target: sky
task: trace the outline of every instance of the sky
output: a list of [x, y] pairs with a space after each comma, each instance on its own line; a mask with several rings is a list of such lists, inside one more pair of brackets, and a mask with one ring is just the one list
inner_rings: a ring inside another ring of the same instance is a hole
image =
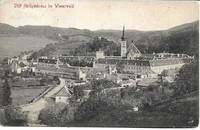
[[[127, 0], [0, 0], [0, 22], [9, 24], [14, 26], [33, 25], [47, 25], [59, 27], [73, 27], [81, 29], [88, 29], [92, 30], [105, 29], [122, 29], [122, 26], [125, 25], [127, 29], [132, 29], [148, 31], [149, 30], [162, 30], [170, 28], [179, 25], [195, 21], [199, 19], [199, 11], [197, 2], [183, 1], [156, 1], [152, 2], [151, 0], [149, 2], [145, 1]], [[52, 5], [52, 8], [23, 8], [24, 4], [28, 4], [33, 5], [33, 4], [46, 5]], [[66, 5], [73, 5], [74, 8], [55, 8], [55, 4]], [[13, 7], [17, 4], [21, 4], [23, 6], [17, 8]]]

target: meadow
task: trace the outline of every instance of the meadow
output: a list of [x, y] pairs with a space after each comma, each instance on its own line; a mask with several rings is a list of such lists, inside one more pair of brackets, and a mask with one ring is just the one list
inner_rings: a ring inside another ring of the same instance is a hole
[[42, 86], [33, 86], [31, 87], [12, 87], [11, 89], [12, 105], [19, 105], [28, 103], [36, 97], [38, 96], [45, 91], [48, 87]]

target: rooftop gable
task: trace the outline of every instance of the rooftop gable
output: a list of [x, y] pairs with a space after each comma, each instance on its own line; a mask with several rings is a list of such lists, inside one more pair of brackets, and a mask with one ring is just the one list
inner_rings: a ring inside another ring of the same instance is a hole
[[131, 43], [129, 46], [127, 51], [128, 53], [132, 53], [141, 54], [141, 53], [137, 47], [136, 47], [134, 43]]
[[63, 87], [60, 91], [57, 91], [59, 92], [55, 94], [55, 97], [59, 96], [64, 97], [70, 97], [71, 95], [67, 89], [68, 88]]

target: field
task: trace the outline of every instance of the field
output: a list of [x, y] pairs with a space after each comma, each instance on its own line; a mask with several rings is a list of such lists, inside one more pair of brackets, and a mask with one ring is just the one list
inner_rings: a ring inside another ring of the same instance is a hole
[[55, 43], [55, 41], [48, 39], [44, 37], [39, 37], [23, 35], [15, 36], [4, 36], [0, 35], [0, 59], [7, 57], [9, 57], [17, 55], [22, 51], [33, 50], [38, 50], [50, 43]]
[[34, 86], [30, 88], [24, 87], [12, 87], [11, 90], [12, 104], [15, 105], [19, 105], [27, 103], [31, 101], [31, 100], [39, 95], [47, 89], [49, 87], [41, 86]]

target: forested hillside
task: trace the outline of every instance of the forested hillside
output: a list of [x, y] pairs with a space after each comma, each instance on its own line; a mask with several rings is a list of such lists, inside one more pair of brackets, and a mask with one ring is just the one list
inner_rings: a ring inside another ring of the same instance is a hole
[[[142, 53], [151, 53], [155, 52], [157, 53], [161, 52], [180, 53], [184, 53], [194, 56], [192, 55], [198, 56], [198, 42], [199, 44], [198, 33], [199, 29], [198, 28], [198, 22], [194, 22], [192, 23], [186, 24], [172, 28], [168, 30], [158, 31], [151, 31], [147, 32], [132, 30], [128, 30], [125, 32], [126, 40], [128, 41], [128, 45], [130, 45], [133, 41], [135, 44], [139, 49]], [[53, 51], [47, 47], [43, 49], [43, 52], [48, 53], [46, 52], [56, 53], [56, 55], [90, 55], [95, 53], [95, 51], [100, 50], [104, 50], [106, 55], [119, 55], [120, 53], [120, 46], [119, 42], [121, 35], [121, 31], [119, 30], [99, 30], [101, 31], [88, 32], [87, 35], [83, 35], [81, 38], [85, 40], [80, 40], [80, 37], [75, 37], [73, 38], [77, 40], [72, 42], [69, 35], [64, 36], [69, 38], [67, 39], [61, 43], [56, 44], [56, 49]], [[96, 37], [100, 37], [104, 38], [101, 41], [96, 39], [98, 38]]]
[[[128, 44], [130, 44], [132, 40], [140, 50], [143, 53], [164, 52], [163, 51], [175, 53], [186, 53], [190, 55], [197, 55], [198, 51], [198, 47], [199, 25], [199, 20], [195, 22], [186, 24], [175, 27], [167, 30], [157, 31], [150, 31], [146, 32], [133, 30], [126, 30], [125, 34], [127, 41], [128, 39]], [[98, 35], [103, 36], [109, 39], [116, 41], [120, 38], [121, 34], [121, 31], [106, 30], [102, 30], [96, 32]]]
[[[22, 49], [30, 50], [34, 47], [29, 45], [33, 43], [38, 45], [32, 50], [36, 50], [42, 48], [37, 55], [57, 56], [58, 55], [75, 55], [79, 54], [82, 55], [89, 54], [93, 54], [97, 50], [101, 49], [107, 51], [106, 54], [111, 55], [118, 55], [120, 51], [119, 45], [119, 41], [121, 37], [121, 30], [104, 30], [92, 31], [84, 29], [68, 28], [62, 28], [47, 26], [27, 26], [13, 27], [9, 25], [5, 24], [0, 24], [0, 35], [1, 43], [0, 50], [4, 50], [4, 51], [1, 51], [3, 57], [11, 56], [18, 52]], [[126, 40], [128, 41], [128, 45], [133, 41], [142, 53], [164, 52], [181, 53], [186, 53], [186, 54], [198, 56], [198, 41], [199, 21], [194, 22], [186, 24], [175, 27], [167, 30], [155, 31], [150, 31], [126, 30], [125, 33]], [[102, 37], [106, 40], [100, 42], [94, 39], [97, 37]], [[17, 48], [13, 50], [19, 50], [13, 54], [8, 54], [12, 48]], [[5, 47], [5, 40], [8, 43], [12, 43], [12, 46]], [[93, 45], [94, 46], [98, 47], [92, 50], [91, 51]], [[109, 50], [112, 52], [108, 54]], [[23, 44], [23, 48], [22, 48], [21, 44]], [[27, 41], [32, 41], [31, 43]], [[19, 41], [21, 42], [14, 42]]]

